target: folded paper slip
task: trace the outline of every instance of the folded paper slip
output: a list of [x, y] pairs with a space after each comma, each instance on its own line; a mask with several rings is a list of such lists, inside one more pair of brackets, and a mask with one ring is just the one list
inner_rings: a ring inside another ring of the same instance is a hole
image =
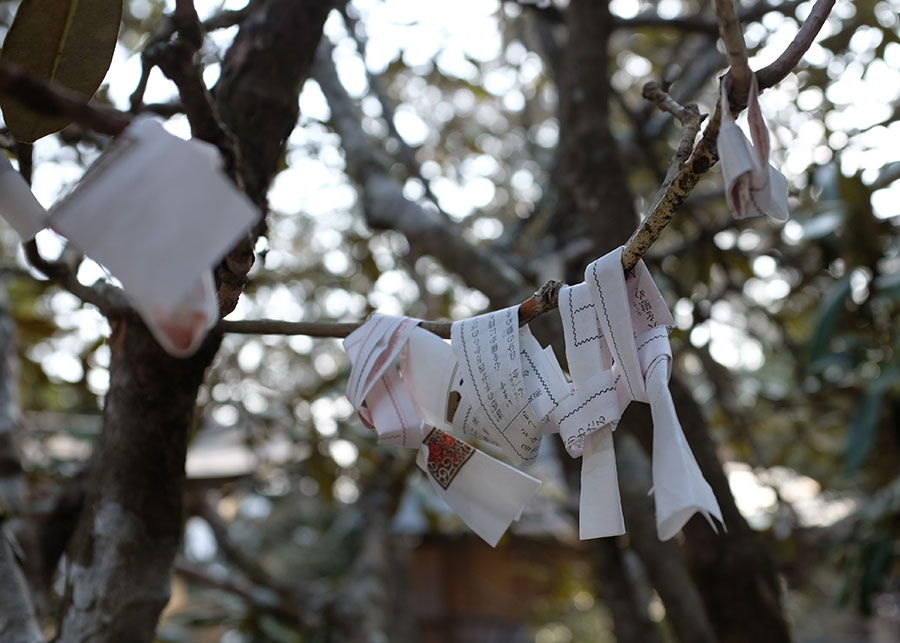
[[168, 311], [180, 305], [204, 272], [209, 271], [246, 233], [258, 216], [256, 208], [218, 168], [216, 154], [204, 149], [209, 146], [197, 141], [185, 141], [166, 132], [159, 123], [145, 117], [134, 121], [89, 169], [74, 190], [51, 210], [51, 227], [69, 240], [118, 279], [139, 310]]
[[627, 280], [621, 266], [620, 248], [587, 266], [584, 284], [560, 290], [559, 308], [564, 328], [567, 356], [575, 385], [575, 393], [562, 402], [553, 413], [566, 449], [574, 457], [582, 455], [581, 538], [599, 537], [623, 533], [624, 527], [618, 490], [612, 432], [631, 400], [649, 403], [653, 420], [653, 479], [659, 537], [664, 540], [673, 537], [695, 512], [722, 520], [719, 508], [711, 489], [704, 479], [684, 437], [668, 389], [671, 361], [668, 333], [675, 324], [644, 263], [640, 261]]
[[[452, 381], [453, 363], [450, 348], [443, 340], [417, 327], [419, 320], [376, 314], [344, 340], [344, 346], [353, 364], [347, 388], [347, 396], [356, 409], [362, 421], [377, 434], [380, 442], [418, 449], [417, 461], [437, 493], [476, 534], [494, 547], [512, 522], [517, 519], [539, 485], [539, 481], [489, 456], [438, 428], [426, 424], [425, 415], [438, 421], [435, 411], [423, 412], [411, 391], [416, 390], [420, 400], [433, 409], [436, 387], [420, 384], [415, 387], [410, 380], [423, 374], [422, 366], [438, 380]], [[407, 346], [415, 335], [417, 352], [411, 357]]]
[[562, 376], [556, 377], [547, 364], [556, 360], [543, 352], [528, 330], [519, 328], [517, 306], [453, 323], [451, 328], [452, 348], [459, 365], [458, 370], [461, 398], [460, 405], [453, 419], [453, 426], [466, 435], [489, 442], [503, 449], [514, 464], [530, 464], [537, 458], [541, 439], [545, 431], [544, 420], [557, 403], [570, 392]]
[[752, 146], [732, 117], [725, 84], [721, 87], [721, 124], [717, 140], [717, 144], [725, 185], [726, 200], [735, 218], [743, 218], [767, 214], [777, 221], [786, 221], [788, 217], [787, 184], [785, 177], [769, 163], [770, 144], [768, 131], [760, 109], [758, 95], [758, 82], [753, 74], [748, 99], [748, 122], [753, 143]]
[[37, 233], [48, 225], [48, 213], [36, 199], [26, 181], [12, 166], [4, 154], [0, 151], [0, 215], [17, 231], [23, 242], [30, 241]]

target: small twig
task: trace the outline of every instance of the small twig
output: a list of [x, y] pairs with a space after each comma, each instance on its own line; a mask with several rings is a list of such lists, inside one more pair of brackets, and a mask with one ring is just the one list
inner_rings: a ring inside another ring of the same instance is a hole
[[306, 628], [317, 626], [319, 619], [315, 614], [299, 605], [293, 604], [273, 594], [268, 594], [269, 588], [251, 585], [229, 577], [221, 577], [214, 575], [203, 567], [189, 562], [183, 559], [177, 559], [174, 564], [174, 572], [186, 581], [226, 592], [242, 599], [255, 609], [270, 613], [287, 622], [297, 627]]
[[61, 261], [49, 261], [40, 254], [35, 240], [31, 240], [23, 245], [27, 260], [32, 267], [43, 274], [50, 280], [79, 298], [82, 302], [94, 305], [107, 317], [117, 317], [128, 316], [137, 314], [131, 307], [122, 290], [108, 284], [96, 284], [92, 286], [85, 285], [78, 281], [77, 277], [69, 265]]
[[159, 67], [176, 85], [194, 136], [217, 146], [222, 153], [226, 172], [239, 183], [240, 171], [240, 157], [236, 138], [224, 125], [213, 100], [202, 78], [202, 70], [195, 60], [202, 42], [202, 28], [192, 0], [178, 0], [173, 18], [178, 35], [173, 41], [146, 49], [143, 55], [145, 60]]
[[690, 104], [683, 106], [676, 101], [655, 81], [650, 81], [643, 86], [642, 94], [645, 99], [656, 102], [660, 109], [673, 115], [683, 126], [682, 138], [674, 155], [670, 161], [668, 169], [660, 190], [660, 197], [666, 192], [682, 166], [690, 156], [694, 146], [694, 142], [702, 124], [708, 115], [701, 114], [696, 104]]
[[[216, 328], [218, 332], [243, 334], [297, 335], [326, 338], [345, 338], [365, 322], [292, 322], [266, 319], [254, 320], [221, 321]], [[518, 313], [520, 325], [525, 325], [540, 315], [556, 308], [558, 304], [558, 292], [564, 283], [550, 280], [529, 298], [520, 304]], [[452, 322], [424, 321], [419, 326], [445, 339], [450, 339]]]

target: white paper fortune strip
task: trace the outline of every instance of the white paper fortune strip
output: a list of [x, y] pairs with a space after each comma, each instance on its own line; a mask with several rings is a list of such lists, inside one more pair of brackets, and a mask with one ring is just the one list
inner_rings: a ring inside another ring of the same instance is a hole
[[344, 340], [344, 346], [353, 364], [347, 388], [347, 396], [366, 425], [377, 433], [379, 441], [418, 449], [417, 462], [431, 482], [436, 492], [476, 534], [494, 547], [511, 522], [518, 519], [523, 509], [540, 484], [538, 480], [485, 454], [432, 425], [447, 426], [446, 413], [447, 397], [453, 383], [455, 365], [448, 345], [439, 338], [417, 327], [419, 320], [377, 314]]
[[0, 151], [0, 215], [17, 231], [23, 242], [30, 241], [37, 233], [48, 225], [48, 213], [35, 198], [24, 178], [14, 169], [4, 154]]
[[590, 292], [586, 283], [571, 287], [563, 287], [558, 294], [559, 309], [563, 325], [567, 359], [575, 388], [574, 394], [561, 403], [554, 414], [566, 450], [573, 457], [582, 456], [580, 515], [580, 535], [582, 539], [620, 535], [626, 532], [622, 513], [612, 432], [627, 403], [620, 400], [613, 379], [611, 359], [599, 328]]
[[717, 144], [725, 185], [726, 199], [733, 214], [737, 219], [767, 214], [777, 221], [786, 221], [788, 217], [787, 184], [785, 177], [769, 164], [770, 141], [769, 134], [760, 109], [758, 97], [758, 82], [753, 74], [748, 97], [748, 123], [753, 142], [752, 146], [732, 117], [725, 84], [721, 85], [721, 123]]
[[138, 309], [142, 318], [154, 337], [167, 353], [176, 357], [188, 357], [196, 352], [209, 331], [217, 322], [219, 318], [218, 300], [211, 271], [205, 271], [198, 276], [184, 298], [171, 309]]
[[[499, 311], [456, 322], [451, 327], [452, 347], [459, 364], [462, 400], [452, 424], [465, 434], [500, 446], [515, 464], [529, 464], [536, 459], [544, 430], [543, 420], [555, 404], [551, 401], [568, 393], [568, 387], [553, 392], [546, 377], [543, 384], [536, 374], [529, 388], [524, 377], [522, 341], [518, 321], [518, 307], [510, 307]], [[543, 361], [547, 358], [536, 343], [526, 342], [532, 348], [528, 354], [531, 361], [529, 372], [537, 372], [537, 360]]]
[[560, 312], [564, 325], [568, 357], [576, 388], [575, 393], [557, 407], [553, 415], [559, 424], [560, 434], [569, 453], [574, 456], [583, 455], [581, 525], [581, 538], [596, 537], [623, 533], [624, 528], [618, 491], [611, 431], [631, 400], [650, 403], [654, 426], [652, 471], [659, 537], [664, 541], [675, 535], [695, 512], [722, 520], [720, 510], [710, 487], [704, 479], [685, 439], [668, 390], [671, 356], [668, 335], [674, 322], [646, 267], [640, 261], [627, 281], [621, 266], [621, 247], [588, 266], [585, 273], [585, 283], [560, 292]]
[[166, 132], [158, 122], [144, 118], [136, 119], [90, 168], [75, 189], [51, 210], [51, 226], [117, 278], [153, 333], [168, 352], [181, 357], [191, 354], [217, 319], [218, 307], [209, 273], [222, 256], [243, 236], [258, 216], [256, 208], [219, 169], [219, 155], [213, 147], [199, 141], [186, 141]]

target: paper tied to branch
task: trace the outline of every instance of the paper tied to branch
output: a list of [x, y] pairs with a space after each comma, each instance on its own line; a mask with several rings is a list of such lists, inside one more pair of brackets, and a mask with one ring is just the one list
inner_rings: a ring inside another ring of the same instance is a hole
[[574, 457], [582, 455], [581, 538], [594, 538], [625, 533], [618, 488], [612, 432], [631, 400], [650, 403], [654, 426], [653, 451], [653, 479], [659, 537], [664, 540], [674, 536], [695, 511], [722, 520], [716, 499], [699, 469], [681, 430], [668, 387], [671, 356], [668, 334], [675, 324], [648, 270], [641, 261], [626, 280], [621, 264], [621, 247], [586, 267], [585, 283], [560, 290], [559, 308], [564, 330], [567, 356], [575, 387], [575, 393], [561, 403], [553, 413], [566, 449]]
[[431, 482], [436, 492], [476, 534], [494, 547], [512, 522], [520, 517], [522, 510], [540, 485], [538, 480], [485, 454], [443, 430], [450, 427], [447, 419], [447, 400], [452, 389], [456, 370], [450, 346], [438, 337], [418, 327], [419, 320], [376, 314], [343, 341], [353, 365], [347, 387], [347, 396], [366, 425], [377, 433], [380, 442], [418, 449], [417, 462]]
[[788, 219], [787, 184], [785, 177], [769, 163], [770, 142], [768, 130], [761, 112], [758, 96], [758, 83], [754, 73], [751, 82], [748, 99], [748, 121], [752, 142], [752, 146], [732, 117], [725, 82], [721, 88], [721, 122], [717, 144], [725, 185], [726, 200], [734, 216], [739, 219], [767, 214], [775, 220], [784, 221]]
[[210, 272], [218, 261], [245, 235], [258, 216], [257, 209], [221, 170], [217, 149], [200, 141], [186, 141], [166, 132], [158, 122], [147, 118], [138, 118], [118, 137], [85, 174], [72, 192], [51, 209], [51, 227], [104, 267], [123, 284], [123, 288], [164, 348], [175, 356], [185, 356], [194, 352], [218, 316], [218, 306]]
[[526, 328], [519, 331], [517, 306], [456, 322], [451, 327], [452, 348], [458, 362], [459, 389], [462, 397], [452, 425], [465, 434], [501, 447], [514, 464], [530, 464], [537, 458], [541, 438], [545, 431], [544, 419], [570, 391], [558, 366], [554, 369], [555, 358], [542, 349]]
[[16, 231], [24, 242], [30, 241], [38, 232], [47, 227], [48, 223], [48, 214], [45, 208], [38, 202], [24, 178], [14, 169], [5, 155], [0, 151], [0, 214]]

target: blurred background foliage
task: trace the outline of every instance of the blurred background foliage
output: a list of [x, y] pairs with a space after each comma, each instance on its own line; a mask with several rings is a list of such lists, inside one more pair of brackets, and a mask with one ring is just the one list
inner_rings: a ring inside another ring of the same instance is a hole
[[[778, 165], [790, 180], [791, 221], [781, 227], [767, 220], [734, 221], [726, 210], [718, 171], [705, 178], [646, 258], [678, 321], [672, 342], [678, 366], [707, 416], [741, 510], [762, 534], [782, 574], [789, 616], [798, 640], [898, 640], [900, 613], [900, 250], [896, 234], [900, 216], [900, 1], [839, 2], [799, 71], [761, 97]], [[377, 446], [342, 395], [349, 364], [338, 340], [228, 335], [203, 389], [188, 466], [192, 507], [172, 597], [158, 633], [162, 641], [318, 641], [317, 635], [284, 606], [299, 594], [315, 614], [323, 596], [341, 596], [317, 615], [337, 629], [373, 596], [402, 605], [393, 641], [416, 626], [462, 621], [477, 634], [479, 619], [496, 618], [511, 627], [505, 640], [570, 643], [611, 639], [611, 627], [565, 510], [567, 495], [549, 458], [539, 507], [499, 545], [509, 565], [478, 578], [495, 580], [491, 598], [473, 602], [461, 563], [477, 560], [483, 549], [430, 493], [407, 453]], [[418, 2], [399, 0], [354, 0], [325, 23], [341, 82], [362, 109], [364, 129], [381, 144], [407, 197], [458, 222], [467, 238], [509, 258], [537, 283], [553, 276], [541, 223], [555, 200], [550, 182], [559, 130], [553, 72], [554, 6], [540, 10], [508, 1]], [[300, 95], [301, 115], [270, 193], [269, 229], [234, 319], [359, 320], [374, 310], [430, 318], [459, 318], [484, 311], [489, 300], [427, 256], [416, 256], [400, 234], [367, 228], [323, 94], [311, 79]], [[56, 489], [77, 474], [89, 456], [108, 382], [107, 328], [99, 313], [39, 279], [27, 268], [12, 230], [1, 228], [3, 285], [18, 336], [26, 463], [35, 513], [45, 512]], [[614, 129], [639, 211], [646, 212], [681, 132], [639, 96], [645, 81], [679, 77], [672, 95], [711, 112], [722, 67], [710, 2], [690, 0], [614, 0], [610, 7], [622, 24], [611, 45]], [[127, 0], [119, 45], [98, 99], [126, 110], [141, 69], [140, 54], [175, 2]], [[36, 144], [34, 189], [46, 206], [63, 194], [105, 145], [103, 139], [73, 126]], [[812, 2], [789, 2], [744, 26], [753, 68], [769, 63], [787, 44]], [[210, 31], [203, 46], [204, 79], [212, 87], [236, 26]], [[390, 534], [394, 547], [387, 568], [366, 563], [368, 539], [379, 527]], [[175, 87], [155, 70], [144, 100], [177, 111]], [[243, 2], [195, 2], [203, 19], [243, 6]], [[97, 265], [77, 257], [83, 282], [104, 276]], [[59, 239], [44, 231], [38, 241], [47, 256], [61, 252]], [[648, 614], [654, 622], [666, 619], [659, 597], [647, 595]], [[0, 2], [0, 40], [18, 3]], [[687, 30], [639, 20], [649, 15], [697, 26]], [[177, 113], [166, 122], [174, 133], [189, 135], [186, 118]], [[402, 577], [418, 592], [381, 595]]]

